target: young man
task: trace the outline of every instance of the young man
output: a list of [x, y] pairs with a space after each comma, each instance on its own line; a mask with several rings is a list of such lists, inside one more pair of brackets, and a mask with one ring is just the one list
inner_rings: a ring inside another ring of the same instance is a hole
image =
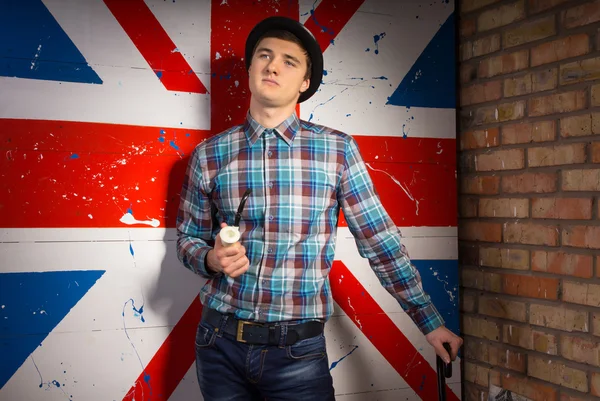
[[[367, 259], [384, 287], [396, 298], [440, 356], [446, 360], [455, 359], [462, 340], [444, 327], [441, 317], [422, 288], [419, 274], [408, 259], [398, 230], [380, 203], [353, 137], [331, 129], [299, 120], [295, 113], [296, 104], [310, 98], [316, 91], [322, 79], [323, 60], [319, 45], [302, 24], [286, 18], [271, 17], [258, 24], [247, 38], [245, 55], [251, 95], [250, 107], [245, 122], [199, 144], [192, 155], [184, 182], [178, 219], [178, 257], [186, 267], [209, 280], [199, 293], [204, 307], [196, 338], [197, 371], [200, 387], [205, 400], [334, 400], [334, 395], [323, 331], [324, 324], [333, 312], [333, 305], [328, 276], [334, 258], [338, 215], [342, 208], [361, 255]], [[247, 188], [252, 189], [239, 223], [241, 240], [225, 248], [219, 238], [220, 229], [234, 223], [239, 204]], [[450, 357], [441, 345], [449, 341], [452, 350]]]

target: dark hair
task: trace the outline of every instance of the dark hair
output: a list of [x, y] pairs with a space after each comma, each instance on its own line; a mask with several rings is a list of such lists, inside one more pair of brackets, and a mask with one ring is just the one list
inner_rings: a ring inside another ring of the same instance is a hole
[[311, 74], [312, 64], [310, 56], [307, 51], [302, 42], [293, 34], [288, 31], [282, 30], [273, 30], [266, 33], [260, 37], [257, 41], [255, 46], [252, 52], [253, 57], [254, 56], [256, 49], [263, 39], [270, 38], [274, 38], [283, 40], [297, 44], [301, 48], [303, 52], [306, 57], [307, 69], [304, 79], [311, 79]]

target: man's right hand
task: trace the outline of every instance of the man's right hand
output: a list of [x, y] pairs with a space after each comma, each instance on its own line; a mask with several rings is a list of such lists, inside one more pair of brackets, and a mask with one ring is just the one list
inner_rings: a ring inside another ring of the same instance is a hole
[[[233, 278], [237, 277], [245, 273], [249, 267], [249, 261], [246, 255], [245, 247], [238, 242], [227, 247], [223, 246], [219, 234], [216, 239], [214, 248], [208, 252], [207, 259], [208, 269], [214, 272], [221, 272]], [[225, 223], [221, 223], [221, 229], [228, 225]]]

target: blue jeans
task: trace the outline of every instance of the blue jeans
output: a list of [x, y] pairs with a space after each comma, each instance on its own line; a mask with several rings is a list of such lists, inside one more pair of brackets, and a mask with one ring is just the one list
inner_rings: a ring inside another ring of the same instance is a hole
[[325, 338], [323, 334], [299, 341], [290, 346], [264, 345], [252, 345], [236, 341], [234, 336], [215, 329], [216, 328], [202, 319], [197, 329], [195, 346], [197, 374], [201, 391], [205, 401], [279, 400], [324, 401], [335, 400], [332, 378], [329, 369]]

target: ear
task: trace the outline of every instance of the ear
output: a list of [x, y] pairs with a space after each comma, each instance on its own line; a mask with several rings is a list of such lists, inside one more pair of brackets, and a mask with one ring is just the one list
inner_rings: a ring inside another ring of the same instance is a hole
[[310, 84], [310, 79], [305, 79], [301, 85], [300, 89], [300, 93], [302, 93], [306, 91], [309, 88]]

